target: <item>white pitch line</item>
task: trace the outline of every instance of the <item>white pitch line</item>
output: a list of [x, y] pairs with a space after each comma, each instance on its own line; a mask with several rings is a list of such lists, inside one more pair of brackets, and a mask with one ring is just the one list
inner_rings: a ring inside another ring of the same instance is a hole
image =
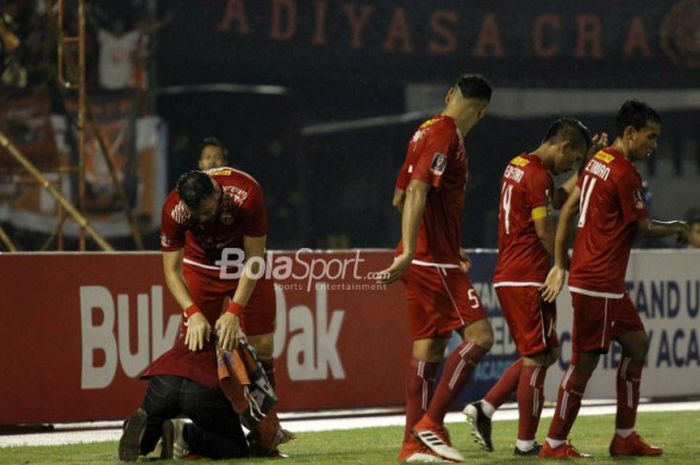
[[[0, 436], [0, 447], [43, 446], [114, 441], [120, 440], [121, 428], [80, 431], [59, 431], [44, 433], [9, 435]], [[289, 420], [284, 422], [285, 427], [295, 432], [311, 432], [354, 429], [391, 426], [402, 426], [404, 422], [404, 415], [387, 415], [382, 416], [318, 419], [311, 419]], [[657, 403], [640, 405], [639, 412], [700, 411], [700, 402], [677, 402], [673, 403]], [[582, 406], [579, 416], [589, 416], [615, 414], [616, 405], [592, 405]], [[519, 416], [516, 408], [498, 410], [494, 416], [494, 421], [515, 420]], [[464, 421], [463, 414], [454, 411], [446, 416], [446, 423], [455, 423]], [[553, 416], [553, 407], [543, 409], [542, 418], [549, 418]], [[99, 422], [82, 424], [95, 426]]]

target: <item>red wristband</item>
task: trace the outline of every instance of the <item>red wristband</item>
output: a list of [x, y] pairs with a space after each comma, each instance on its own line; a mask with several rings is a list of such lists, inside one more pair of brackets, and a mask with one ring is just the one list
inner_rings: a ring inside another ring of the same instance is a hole
[[244, 310], [244, 306], [243, 306], [238, 303], [234, 301], [231, 301], [226, 311], [233, 314], [237, 315], [241, 315], [242, 314]]
[[194, 314], [200, 311], [196, 305], [192, 304], [184, 310], [184, 315], [186, 319], [188, 319]]

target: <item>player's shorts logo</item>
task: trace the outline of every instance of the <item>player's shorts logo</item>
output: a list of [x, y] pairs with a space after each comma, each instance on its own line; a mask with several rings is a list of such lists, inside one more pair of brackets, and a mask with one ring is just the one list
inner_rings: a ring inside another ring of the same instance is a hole
[[439, 176], [443, 174], [446, 168], [447, 164], [447, 156], [441, 153], [436, 152], [432, 160], [431, 164], [431, 168], [430, 170], [432, 174]]
[[664, 51], [671, 61], [679, 65], [695, 69], [700, 69], [700, 0], [680, 0], [671, 10], [664, 19], [661, 29], [661, 44]]

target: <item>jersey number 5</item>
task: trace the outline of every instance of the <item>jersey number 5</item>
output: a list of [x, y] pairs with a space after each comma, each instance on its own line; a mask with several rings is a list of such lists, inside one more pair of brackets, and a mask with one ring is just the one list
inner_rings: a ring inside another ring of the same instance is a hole
[[503, 212], [503, 216], [506, 235], [510, 233], [510, 218], [509, 218], [511, 207], [511, 202], [513, 187], [513, 185], [511, 184], [504, 183], [502, 190], [502, 201], [501, 201]]
[[592, 192], [597, 180], [597, 178], [586, 175], [583, 180], [580, 199], [579, 200], [580, 204], [579, 205], [580, 215], [578, 225], [579, 228], [584, 227], [585, 225], [587, 213]]

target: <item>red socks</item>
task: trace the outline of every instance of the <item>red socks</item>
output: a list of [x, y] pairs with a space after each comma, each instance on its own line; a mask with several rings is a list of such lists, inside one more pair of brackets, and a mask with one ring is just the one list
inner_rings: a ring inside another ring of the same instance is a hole
[[488, 350], [481, 347], [471, 342], [466, 341], [451, 352], [446, 361], [444, 367], [435, 395], [426, 413], [431, 420], [438, 424], [442, 424], [446, 413], [454, 399], [455, 399], [471, 376], [472, 373], [479, 360], [487, 354]]
[[560, 385], [558, 395], [556, 409], [549, 430], [547, 437], [551, 439], [560, 440], [566, 440], [580, 408], [581, 402], [590, 374], [586, 373], [579, 369], [574, 365], [570, 365]]
[[635, 424], [637, 409], [639, 403], [640, 387], [640, 381], [644, 363], [643, 361], [636, 361], [627, 357], [623, 357], [618, 368], [616, 381], [617, 389], [617, 404], [616, 429], [633, 429]]
[[407, 370], [405, 379], [406, 399], [406, 424], [404, 442], [412, 437], [411, 431], [413, 427], [420, 419], [424, 414], [433, 396], [435, 376], [440, 363], [428, 362], [412, 358]]
[[544, 397], [543, 388], [547, 367], [539, 365], [523, 365], [520, 374], [517, 390], [517, 399], [519, 415], [518, 439], [526, 441], [530, 440], [534, 440], [537, 430], [543, 405]]
[[521, 371], [523, 367], [523, 359], [520, 358], [506, 369], [498, 381], [482, 399], [486, 401], [496, 409], [508, 400], [518, 387], [519, 379], [521, 379]]

